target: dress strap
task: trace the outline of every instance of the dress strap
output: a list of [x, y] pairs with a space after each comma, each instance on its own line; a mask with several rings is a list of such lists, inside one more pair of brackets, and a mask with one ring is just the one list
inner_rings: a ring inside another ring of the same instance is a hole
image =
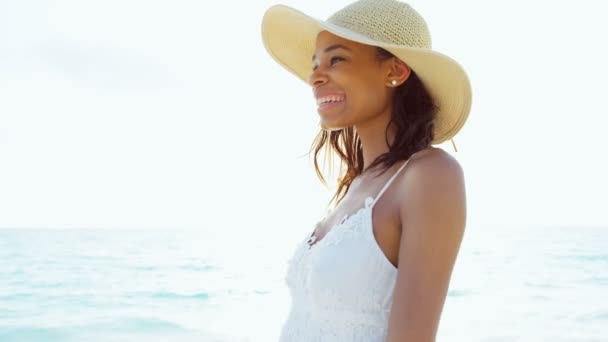
[[373, 201], [371, 206], [375, 205], [375, 204], [382, 195], [388, 188], [401, 171], [407, 164], [417, 152], [411, 155], [405, 162], [397, 171], [387, 182]]

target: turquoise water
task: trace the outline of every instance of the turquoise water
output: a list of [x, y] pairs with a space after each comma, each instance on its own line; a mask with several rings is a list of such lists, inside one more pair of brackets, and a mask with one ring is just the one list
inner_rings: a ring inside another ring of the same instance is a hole
[[[277, 247], [280, 242], [260, 238], [256, 243], [239, 244], [233, 235], [220, 237], [193, 231], [35, 230], [0, 230], [0, 341], [274, 341], [290, 303], [283, 281], [285, 261], [299, 235]], [[468, 230], [455, 268], [438, 335], [438, 341], [608, 341], [608, 228], [550, 227], [507, 230]]]

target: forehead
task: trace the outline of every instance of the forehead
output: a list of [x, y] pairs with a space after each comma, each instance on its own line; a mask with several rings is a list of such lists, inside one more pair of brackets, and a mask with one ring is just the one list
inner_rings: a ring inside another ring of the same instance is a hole
[[325, 42], [330, 42], [337, 43], [335, 42], [346, 44], [356, 43], [355, 42], [345, 39], [339, 36], [333, 34], [327, 31], [320, 31], [316, 38], [316, 42], [317, 46]]

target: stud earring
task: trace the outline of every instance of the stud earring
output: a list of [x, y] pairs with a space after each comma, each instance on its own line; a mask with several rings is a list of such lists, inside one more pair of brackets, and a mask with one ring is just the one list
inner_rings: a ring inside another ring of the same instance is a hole
[[393, 86], [397, 85], [397, 80], [392, 80], [392, 82], [391, 82]]

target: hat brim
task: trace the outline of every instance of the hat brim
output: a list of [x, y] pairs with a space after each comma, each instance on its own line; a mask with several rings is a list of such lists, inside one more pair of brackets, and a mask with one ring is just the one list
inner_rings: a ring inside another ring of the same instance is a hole
[[436, 114], [433, 144], [439, 144], [453, 137], [463, 126], [468, 117], [470, 111], [472, 94], [469, 79], [463, 68], [453, 59], [434, 50], [397, 45], [371, 39], [361, 34], [327, 22], [313, 18], [293, 8], [282, 5], [274, 5], [267, 10], [262, 20], [262, 40], [267, 51], [274, 60], [303, 81], [307, 82], [312, 70], [311, 58], [315, 49], [317, 35], [324, 30], [342, 38], [368, 45], [381, 47], [392, 53], [407, 64], [418, 76], [439, 108]]

